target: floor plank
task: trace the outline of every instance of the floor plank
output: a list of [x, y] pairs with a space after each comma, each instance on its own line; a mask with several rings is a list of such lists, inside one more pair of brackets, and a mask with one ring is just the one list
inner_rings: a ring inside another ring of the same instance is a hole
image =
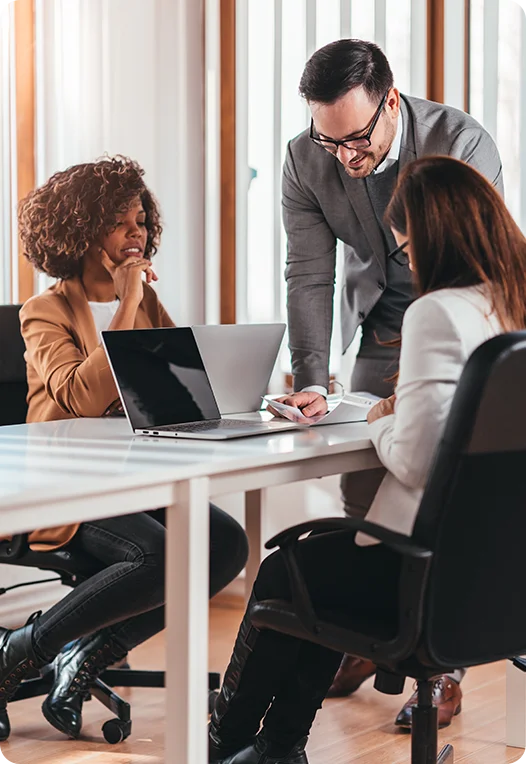
[[[165, 764], [163, 750], [164, 718], [164, 690], [135, 689], [121, 691], [133, 705], [133, 734], [125, 743], [113, 747], [105, 743], [100, 730], [102, 724], [111, 714], [95, 700], [85, 705], [85, 719], [82, 741], [69, 741], [47, 724], [40, 712], [41, 699], [33, 699], [9, 705], [13, 731], [10, 741], [1, 745], [2, 754], [16, 764], [155, 764]], [[411, 684], [407, 681], [404, 696], [386, 696], [375, 692], [371, 678], [351, 698], [326, 701], [315, 722], [308, 748], [310, 764], [408, 764], [410, 756], [410, 736], [394, 728], [393, 720], [403, 700], [411, 691]], [[505, 747], [505, 663], [470, 669], [463, 683], [464, 696], [462, 712], [449, 728], [440, 732], [440, 744], [451, 742], [455, 748], [455, 762], [465, 764], [510, 764], [519, 760], [524, 751]], [[242, 612], [237, 599], [222, 599], [211, 608], [210, 669], [223, 671], [226, 666]], [[131, 659], [134, 668], [163, 668], [165, 641], [162, 633], [133, 652]]]

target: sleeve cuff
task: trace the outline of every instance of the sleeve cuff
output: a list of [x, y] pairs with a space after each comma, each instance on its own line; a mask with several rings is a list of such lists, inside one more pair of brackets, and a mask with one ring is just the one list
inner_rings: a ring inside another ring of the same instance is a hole
[[381, 436], [387, 431], [393, 428], [394, 424], [395, 415], [391, 414], [380, 418], [368, 425], [368, 433], [371, 440], [376, 447]]
[[305, 387], [299, 392], [314, 392], [319, 394], [326, 398], [327, 398], [328, 391], [325, 387], [317, 385], [312, 385]]

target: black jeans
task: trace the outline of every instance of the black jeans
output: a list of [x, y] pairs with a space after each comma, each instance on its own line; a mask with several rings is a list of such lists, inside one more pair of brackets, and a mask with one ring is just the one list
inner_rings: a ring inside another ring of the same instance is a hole
[[[247, 638], [248, 656], [241, 672], [236, 692], [232, 694], [220, 722], [220, 737], [225, 745], [236, 745], [239, 740], [247, 741], [257, 733], [263, 717], [266, 733], [276, 750], [287, 752], [295, 743], [308, 734], [316, 713], [327, 693], [341, 660], [341, 655], [325, 647], [270, 630], [259, 631], [253, 628]], [[335, 532], [311, 536], [299, 542], [299, 563], [315, 608], [340, 611], [351, 624], [355, 618], [360, 623], [388, 619], [396, 624], [400, 557], [383, 545], [360, 547], [355, 544], [353, 532]], [[254, 596], [257, 600], [270, 599], [291, 600], [289, 580], [281, 552], [276, 552], [263, 561], [254, 586]]]
[[[165, 570], [165, 546], [164, 509], [84, 523], [68, 546], [72, 551], [76, 549], [94, 558], [94, 567], [101, 570], [79, 585], [35, 622], [33, 641], [35, 649], [42, 660], [51, 661], [65, 644], [77, 638], [109, 627], [110, 634], [124, 649], [130, 650], [164, 628]], [[244, 531], [235, 520], [217, 507], [210, 505], [210, 596], [214, 595], [235, 578], [245, 565], [248, 554], [248, 543]]]

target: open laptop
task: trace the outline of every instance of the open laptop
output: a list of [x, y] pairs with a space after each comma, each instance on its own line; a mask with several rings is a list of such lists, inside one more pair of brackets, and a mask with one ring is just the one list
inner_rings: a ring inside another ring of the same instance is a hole
[[190, 327], [159, 329], [141, 329], [101, 332], [102, 339], [127, 418], [134, 432], [139, 434], [180, 438], [219, 440], [267, 434], [284, 430], [297, 429], [296, 424], [278, 419], [269, 421], [234, 418], [222, 420], [194, 334]]
[[269, 382], [285, 331], [285, 323], [268, 324], [206, 325], [192, 327], [193, 332], [221, 415], [258, 411], [261, 407], [261, 400], [267, 391]]

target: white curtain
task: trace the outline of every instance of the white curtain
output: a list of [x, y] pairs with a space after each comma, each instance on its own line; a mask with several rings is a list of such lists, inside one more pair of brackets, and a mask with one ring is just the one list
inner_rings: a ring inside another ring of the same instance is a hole
[[12, 60], [13, 54], [13, 12], [12, 5], [0, 4], [0, 303], [11, 303], [12, 258], [11, 251], [16, 252], [16, 238], [14, 237], [16, 209], [16, 190], [13, 169], [16, 153], [16, 147], [14, 143], [13, 82]]
[[177, 324], [202, 323], [204, 319], [204, 169], [202, 1], [198, 0], [36, 0], [37, 50], [37, 182], [42, 183], [54, 172], [76, 163], [91, 161], [105, 153], [127, 155], [138, 161], [146, 171], [146, 182], [160, 201], [164, 224], [162, 244], [153, 264], [159, 276], [157, 287], [161, 299]]

